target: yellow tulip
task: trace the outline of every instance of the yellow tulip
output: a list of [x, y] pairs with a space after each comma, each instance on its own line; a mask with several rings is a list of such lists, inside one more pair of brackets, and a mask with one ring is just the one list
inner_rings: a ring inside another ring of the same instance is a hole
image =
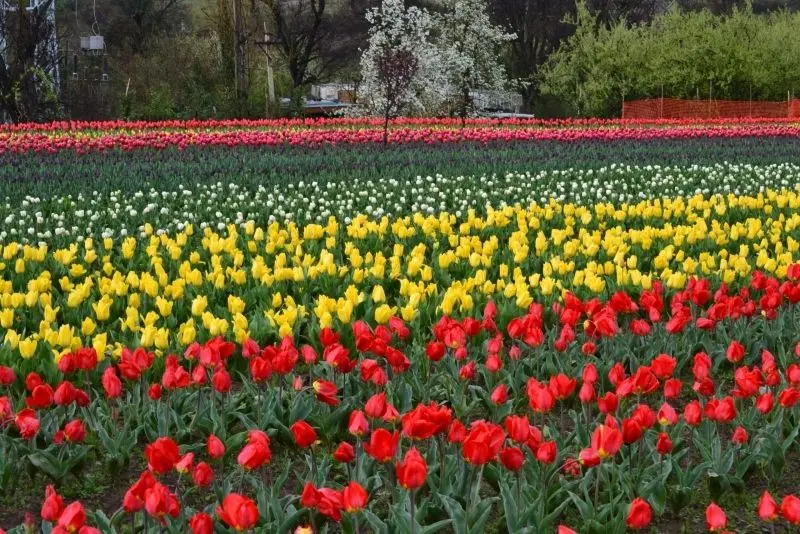
[[374, 316], [375, 320], [380, 324], [386, 324], [391, 317], [395, 314], [397, 308], [391, 307], [387, 304], [383, 304], [375, 309]]
[[20, 341], [20, 337], [14, 330], [8, 329], [4, 338], [4, 342], [9, 345], [12, 350], [16, 349], [18, 346]]
[[22, 358], [28, 359], [32, 357], [35, 353], [38, 345], [38, 340], [32, 337], [30, 337], [19, 341], [19, 351]]
[[159, 296], [156, 299], [155, 303], [160, 315], [165, 318], [171, 315], [174, 303], [171, 301]]
[[5, 308], [0, 311], [0, 327], [5, 329], [9, 329], [13, 323], [14, 317], [14, 310], [10, 308]]
[[94, 322], [90, 317], [85, 317], [82, 323], [81, 328], [81, 332], [84, 336], [88, 336], [92, 335], [95, 330], [96, 326]]

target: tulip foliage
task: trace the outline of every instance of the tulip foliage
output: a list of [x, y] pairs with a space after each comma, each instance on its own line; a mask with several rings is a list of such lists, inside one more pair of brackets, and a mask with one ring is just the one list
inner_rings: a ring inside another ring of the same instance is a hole
[[[635, 181], [629, 168], [572, 171], [586, 179], [615, 180], [624, 196], [616, 203], [600, 190], [571, 185], [555, 170], [544, 201], [502, 202], [502, 190], [516, 179], [538, 180], [525, 174], [474, 182], [487, 196], [463, 193], [464, 210], [412, 205], [408, 198], [463, 183], [446, 177], [395, 185], [406, 195], [380, 213], [345, 215], [360, 190], [332, 183], [328, 199], [318, 189], [314, 201], [339, 203], [321, 219], [274, 213], [260, 193], [233, 185], [209, 186], [203, 195], [154, 190], [126, 200], [121, 192], [30, 197], [0, 209], [7, 220], [0, 246], [0, 528], [75, 533], [236, 532], [459, 533], [498, 532], [620, 533], [631, 530], [732, 532], [800, 526], [800, 499], [792, 482], [800, 430], [800, 196], [789, 165], [641, 168]], [[77, 131], [101, 144], [107, 136], [198, 135], [203, 126], [140, 124], [128, 131], [123, 125], [77, 126]], [[215, 124], [222, 137], [241, 131], [281, 136], [322, 129], [320, 124]], [[99, 501], [77, 489], [100, 472], [114, 482], [113, 499]], [[24, 133], [5, 128], [1, 135], [75, 138], [51, 126]], [[324, 127], [351, 135], [375, 127], [342, 121]], [[408, 121], [403, 128], [444, 132], [453, 124]], [[748, 124], [705, 126], [717, 130], [795, 127]], [[697, 177], [690, 196], [684, 196], [678, 174]], [[661, 198], [645, 184], [662, 183], [672, 198]], [[38, 220], [33, 233], [20, 230], [19, 218]], [[299, 185], [277, 195], [305, 199]], [[493, 124], [489, 127], [517, 133], [522, 126]], [[556, 200], [557, 191], [569, 188], [573, 197]], [[488, 126], [475, 120], [466, 126], [480, 132]], [[234, 214], [224, 203], [248, 206]], [[544, 132], [564, 129], [537, 124]]]

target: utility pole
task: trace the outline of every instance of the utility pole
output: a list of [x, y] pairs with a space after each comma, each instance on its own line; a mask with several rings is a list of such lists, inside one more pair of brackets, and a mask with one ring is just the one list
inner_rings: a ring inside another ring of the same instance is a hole
[[280, 40], [272, 37], [267, 31], [267, 26], [265, 21], [264, 23], [264, 40], [255, 43], [265, 52], [266, 62], [266, 66], [267, 82], [265, 100], [266, 100], [265, 109], [266, 116], [269, 117], [271, 109], [275, 103], [274, 79], [269, 47], [280, 43]]
[[234, 37], [235, 69], [236, 89], [237, 101], [240, 106], [245, 102], [247, 96], [245, 44], [246, 45], [243, 29], [243, 16], [241, 0], [232, 0], [233, 12]]

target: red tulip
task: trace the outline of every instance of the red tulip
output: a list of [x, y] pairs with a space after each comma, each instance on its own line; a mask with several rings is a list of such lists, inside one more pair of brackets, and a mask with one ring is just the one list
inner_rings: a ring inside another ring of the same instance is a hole
[[624, 420], [623, 419], [622, 428], [623, 443], [630, 444], [637, 442], [643, 436], [643, 429], [637, 420], [633, 418], [628, 418]]
[[214, 372], [211, 379], [212, 385], [215, 390], [220, 393], [226, 393], [230, 390], [231, 386], [231, 379], [230, 375], [224, 367], [218, 366]]
[[160, 437], [154, 442], [145, 446], [145, 455], [148, 461], [148, 465], [151, 470], [158, 474], [164, 474], [172, 470], [177, 462], [181, 459], [177, 444], [170, 437]]
[[396, 465], [396, 474], [398, 483], [404, 488], [408, 490], [414, 490], [422, 486], [425, 482], [427, 475], [427, 464], [416, 448], [412, 447], [405, 455], [402, 462]]
[[651, 361], [650, 369], [660, 380], [667, 380], [672, 376], [677, 365], [677, 360], [672, 356], [665, 354], [660, 354]]
[[68, 533], [77, 532], [85, 525], [86, 519], [86, 515], [83, 506], [80, 502], [75, 501], [64, 508], [59, 517], [58, 522], [58, 526], [62, 528]]
[[356, 513], [363, 509], [366, 505], [368, 500], [368, 495], [365, 489], [355, 481], [351, 481], [342, 491], [342, 501], [344, 510], [349, 513]]
[[493, 404], [498, 405], [505, 404], [508, 400], [508, 393], [507, 388], [505, 384], [499, 384], [492, 392], [490, 398]]
[[61, 496], [57, 493], [52, 485], [47, 485], [45, 492], [45, 499], [41, 509], [40, 515], [42, 520], [50, 522], [56, 522], [64, 509], [65, 504]]
[[466, 436], [466, 429], [462, 423], [457, 420], [453, 420], [448, 429], [448, 433], [447, 438], [449, 443], [461, 443], [465, 440]]
[[742, 445], [748, 441], [748, 435], [746, 431], [743, 427], [739, 426], [735, 430], [731, 438], [733, 443]]
[[777, 520], [779, 509], [775, 501], [769, 492], [765, 490], [761, 496], [758, 503], [757, 510], [760, 520], [771, 522]]
[[365, 405], [364, 411], [367, 416], [374, 419], [383, 417], [386, 411], [387, 404], [386, 395], [383, 391], [374, 395], [368, 399]]
[[199, 462], [192, 472], [192, 478], [195, 485], [201, 487], [207, 486], [214, 480], [214, 473], [212, 468], [205, 462]]
[[337, 406], [340, 400], [336, 397], [337, 393], [337, 388], [335, 384], [331, 382], [323, 380], [315, 380], [313, 383], [313, 388], [316, 394], [317, 399], [326, 404], [333, 406]]
[[575, 389], [576, 389], [577, 381], [573, 378], [568, 377], [562, 373], [550, 378], [549, 385], [550, 390], [555, 398], [558, 400], [562, 400], [571, 396]]
[[150, 516], [163, 521], [166, 516], [177, 517], [180, 512], [180, 505], [176, 497], [167, 487], [157, 481], [152, 487], [148, 488], [145, 492], [145, 509]]
[[225, 447], [223, 443], [219, 438], [212, 434], [207, 438], [207, 451], [210, 457], [215, 460], [221, 458], [225, 453]]
[[230, 527], [240, 531], [248, 530], [254, 527], [258, 521], [259, 517], [259, 511], [255, 502], [251, 499], [235, 493], [231, 493], [223, 499], [221, 506], [217, 507], [216, 513], [220, 520]]
[[618, 405], [618, 399], [617, 395], [612, 392], [608, 392], [597, 399], [598, 408], [601, 413], [607, 414], [611, 414], [615, 413]]
[[585, 467], [590, 468], [596, 466], [600, 464], [602, 460], [595, 449], [588, 447], [589, 448], [582, 449], [579, 454], [578, 459], [579, 464]]
[[668, 403], [664, 402], [661, 406], [658, 411], [657, 418], [661, 426], [669, 426], [677, 424], [679, 420], [677, 413], [673, 407]]
[[596, 394], [595, 389], [593, 384], [589, 382], [584, 382], [581, 386], [578, 395], [579, 400], [583, 404], [588, 404], [593, 403], [596, 399]]
[[319, 502], [320, 498], [320, 494], [311, 482], [306, 482], [300, 497], [300, 503], [302, 507], [309, 508], [316, 508]]
[[10, 367], [0, 366], [0, 385], [5, 386], [9, 386], [14, 383], [15, 379], [15, 374], [14, 370]]
[[183, 474], [188, 473], [192, 466], [194, 459], [194, 453], [189, 452], [183, 455], [175, 465], [175, 469], [178, 473]]
[[261, 440], [250, 440], [242, 449], [237, 457], [237, 463], [247, 470], [254, 470], [271, 461], [271, 450], [268, 444]]
[[385, 463], [390, 461], [394, 458], [397, 448], [400, 436], [397, 431], [390, 433], [387, 429], [379, 428], [372, 433], [369, 442], [364, 444], [365, 452], [378, 462]]
[[643, 499], [639, 497], [633, 500], [628, 509], [626, 524], [630, 529], [642, 529], [647, 527], [650, 525], [652, 518], [652, 511], [650, 505]]
[[145, 495], [147, 490], [156, 484], [156, 480], [150, 471], [143, 471], [139, 478], [126, 492], [123, 499], [123, 508], [126, 512], [133, 513], [137, 512], [143, 509], [145, 504]]
[[0, 396], [0, 425], [13, 418], [14, 415], [10, 400], [7, 396]]
[[361, 410], [353, 410], [350, 414], [348, 426], [348, 432], [355, 436], [360, 437], [366, 434], [369, 430], [369, 424], [364, 414]]
[[162, 386], [158, 383], [154, 383], [149, 387], [148, 391], [148, 395], [151, 400], [156, 401], [160, 399], [162, 395]]
[[535, 454], [536, 458], [540, 463], [549, 464], [553, 463], [557, 457], [557, 447], [555, 441], [546, 441], [541, 443], [537, 449]]
[[213, 521], [212, 517], [206, 513], [202, 512], [198, 512], [190, 518], [189, 525], [192, 534], [213, 534], [214, 530]]
[[338, 343], [340, 338], [338, 334], [333, 331], [330, 327], [324, 327], [320, 332], [319, 338], [322, 345], [326, 347], [333, 344]]
[[32, 409], [26, 408], [17, 413], [14, 419], [15, 424], [19, 431], [22, 438], [28, 440], [33, 438], [38, 433], [40, 426], [40, 422]]
[[67, 423], [64, 428], [64, 439], [71, 443], [80, 443], [84, 441], [86, 434], [86, 429], [84, 423], [78, 418]]
[[333, 458], [340, 463], [349, 463], [355, 460], [355, 452], [353, 446], [349, 443], [345, 442], [341, 442], [333, 454]]
[[300, 420], [291, 425], [290, 429], [296, 444], [302, 448], [308, 448], [317, 442], [317, 434], [313, 427], [310, 426], [306, 421]]
[[526, 390], [530, 406], [533, 411], [539, 413], [547, 413], [551, 411], [555, 403], [555, 397], [549, 387], [540, 383], [531, 377], [528, 381]]
[[465, 459], [470, 463], [474, 465], [482, 465], [492, 460], [497, 456], [505, 438], [505, 434], [500, 426], [493, 423], [489, 423], [485, 421], [480, 420], [472, 423], [470, 430], [464, 439], [462, 451]]
[[745, 348], [742, 344], [735, 340], [730, 342], [730, 343], [726, 351], [726, 358], [732, 363], [737, 363], [741, 362], [744, 357], [745, 353]]
[[623, 437], [621, 432], [617, 429], [604, 425], [600, 425], [593, 432], [591, 440], [591, 446], [597, 453], [601, 459], [606, 459], [615, 455], [619, 450], [623, 443]]
[[658, 437], [656, 445], [656, 449], [659, 454], [664, 455], [669, 454], [672, 450], [673, 444], [669, 436], [666, 432], [661, 432]]
[[502, 449], [499, 454], [501, 462], [505, 468], [511, 471], [515, 471], [520, 470], [524, 462], [524, 454], [518, 447], [507, 447]]
[[677, 399], [680, 395], [682, 387], [682, 383], [680, 379], [672, 378], [667, 380], [664, 384], [664, 395], [665, 399]]
[[774, 398], [771, 392], [768, 391], [757, 397], [755, 406], [758, 411], [763, 414], [769, 413], [772, 409], [774, 405]]
[[443, 358], [446, 351], [446, 347], [444, 343], [436, 341], [428, 343], [426, 347], [425, 353], [428, 359], [432, 361], [437, 362]]
[[318, 493], [319, 497], [319, 501], [317, 505], [317, 510], [322, 514], [337, 522], [341, 520], [341, 514], [343, 507], [343, 500], [342, 493], [329, 488], [319, 488]]
[[31, 392], [30, 396], [26, 400], [26, 404], [28, 408], [37, 409], [45, 409], [51, 406], [54, 400], [54, 394], [53, 390], [49, 384], [38, 384]]
[[794, 495], [789, 495], [784, 497], [781, 503], [780, 510], [781, 514], [786, 521], [796, 526], [800, 526], [800, 499]]
[[716, 532], [724, 530], [727, 525], [727, 518], [724, 511], [715, 503], [713, 502], [706, 508], [706, 524], [709, 531]]
[[119, 378], [114, 367], [108, 367], [104, 372], [101, 381], [107, 398], [110, 399], [118, 398], [121, 394], [122, 386]]
[[506, 417], [504, 423], [506, 431], [511, 440], [521, 444], [527, 442], [530, 435], [530, 424], [527, 416], [521, 416], [511, 415]]
[[686, 423], [691, 426], [694, 427], [698, 426], [702, 420], [703, 413], [699, 401], [695, 400], [690, 402], [685, 406], [683, 416]]
[[710, 399], [704, 408], [705, 416], [716, 422], [731, 422], [737, 415], [737, 411], [733, 397], [726, 397], [722, 399]]

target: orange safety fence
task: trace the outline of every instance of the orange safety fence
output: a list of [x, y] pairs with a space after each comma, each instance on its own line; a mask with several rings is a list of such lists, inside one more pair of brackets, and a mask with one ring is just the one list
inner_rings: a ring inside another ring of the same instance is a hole
[[779, 102], [747, 101], [715, 100], [689, 100], [666, 98], [656, 98], [623, 102], [623, 119], [699, 119], [752, 117], [765, 118], [775, 118], [800, 117], [800, 99]]

